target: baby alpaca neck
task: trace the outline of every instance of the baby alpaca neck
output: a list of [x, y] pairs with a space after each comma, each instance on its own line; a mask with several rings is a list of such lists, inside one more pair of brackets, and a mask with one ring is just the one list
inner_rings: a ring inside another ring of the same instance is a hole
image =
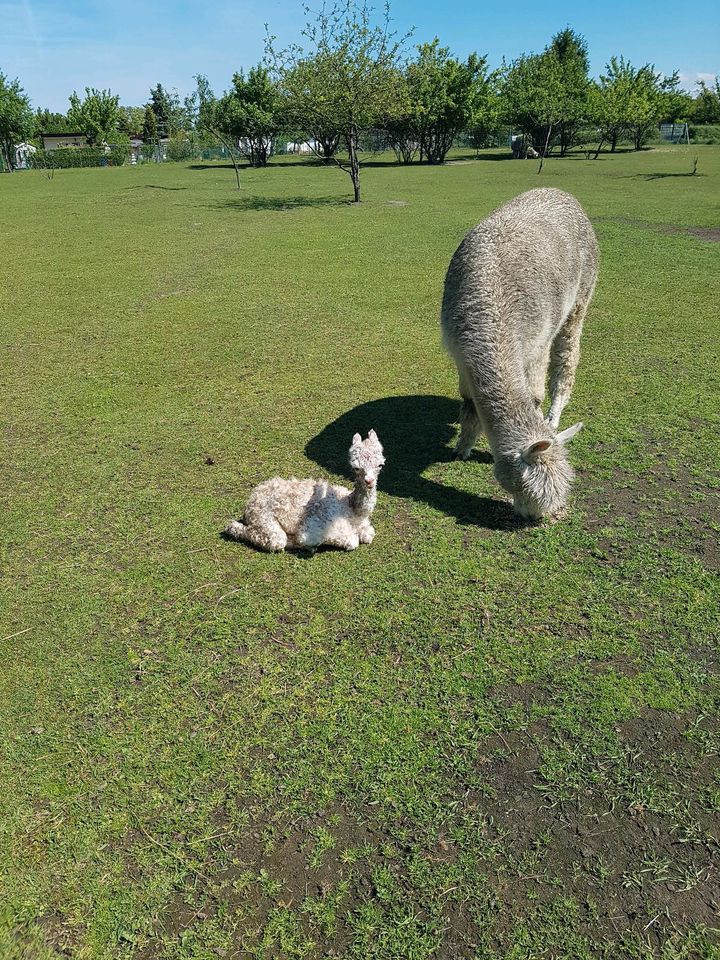
[[364, 483], [360, 481], [356, 481], [350, 499], [350, 504], [353, 511], [357, 516], [365, 517], [369, 517], [372, 513], [376, 504], [377, 495], [375, 487], [368, 489]]

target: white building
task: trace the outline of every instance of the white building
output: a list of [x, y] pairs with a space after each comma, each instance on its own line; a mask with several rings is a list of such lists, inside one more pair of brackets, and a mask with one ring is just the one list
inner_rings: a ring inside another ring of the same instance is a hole
[[30, 159], [37, 151], [36, 147], [30, 143], [23, 142], [18, 144], [14, 145], [15, 155], [15, 165], [16, 169], [28, 169]]

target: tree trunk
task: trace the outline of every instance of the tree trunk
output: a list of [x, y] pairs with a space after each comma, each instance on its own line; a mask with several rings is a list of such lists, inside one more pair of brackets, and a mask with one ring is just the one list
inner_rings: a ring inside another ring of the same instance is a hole
[[615, 153], [619, 137], [618, 133], [613, 133], [610, 139], [611, 149], [611, 153]]
[[330, 164], [338, 147], [339, 138], [337, 135], [331, 136], [324, 136], [320, 135], [315, 137], [317, 143], [320, 147], [320, 151], [322, 162], [326, 164]]
[[360, 202], [360, 166], [358, 156], [359, 132], [354, 126], [350, 131], [347, 138], [347, 142], [350, 166], [349, 173], [352, 181], [354, 193], [354, 202]]

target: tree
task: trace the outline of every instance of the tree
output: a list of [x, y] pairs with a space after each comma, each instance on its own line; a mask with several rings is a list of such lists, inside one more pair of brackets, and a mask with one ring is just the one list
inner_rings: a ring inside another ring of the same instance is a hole
[[0, 145], [6, 169], [11, 172], [15, 169], [15, 144], [24, 140], [31, 136], [34, 130], [34, 117], [29, 98], [24, 92], [17, 78], [12, 81], [0, 71]]
[[266, 165], [271, 154], [274, 140], [284, 125], [281, 96], [277, 87], [270, 77], [268, 69], [263, 64], [250, 69], [246, 79], [242, 70], [233, 76], [233, 88], [218, 103], [216, 109], [216, 120], [223, 131], [236, 142], [242, 141], [247, 146], [244, 150], [253, 166], [261, 167]]
[[492, 81], [488, 76], [486, 59], [473, 53], [463, 62], [452, 56], [448, 47], [441, 47], [436, 37], [432, 42], [418, 45], [418, 57], [407, 65], [404, 76], [404, 108], [397, 119], [389, 121], [388, 131], [400, 158], [409, 163], [417, 148], [421, 162], [442, 163], [458, 134], [480, 120], [493, 98]]
[[697, 123], [720, 123], [720, 78], [716, 77], [713, 85], [707, 84], [703, 81], [699, 81], [699, 91], [693, 103], [691, 114], [693, 120]]
[[609, 143], [611, 152], [615, 152], [618, 143], [629, 129], [632, 121], [633, 107], [633, 88], [636, 70], [621, 56], [612, 58], [606, 66], [606, 73], [600, 76], [599, 83], [595, 84], [591, 92], [591, 116], [598, 129], [599, 141], [595, 156], [597, 157], [604, 143]]
[[142, 129], [142, 138], [145, 143], [156, 143], [158, 139], [158, 132], [156, 116], [150, 104], [147, 104], [145, 108]]
[[150, 106], [155, 114], [158, 133], [159, 137], [168, 138], [175, 137], [188, 128], [188, 121], [176, 89], [168, 90], [159, 83], [150, 92]]
[[588, 117], [591, 82], [589, 76], [589, 58], [587, 44], [583, 37], [568, 27], [553, 37], [546, 52], [556, 57], [558, 63], [562, 90], [557, 128], [560, 156], [565, 156], [569, 148], [577, 143], [579, 130]]
[[672, 75], [663, 79], [661, 84], [662, 112], [660, 122], [674, 123], [687, 120], [692, 115], [693, 107], [693, 98], [688, 92], [680, 88], [679, 74], [676, 70]]
[[654, 66], [647, 64], [636, 71], [630, 99], [630, 120], [629, 131], [636, 150], [640, 150], [656, 131], [664, 110], [665, 96], [673, 83], [677, 84], [677, 73], [670, 78], [663, 78], [659, 73], [655, 73]]
[[128, 136], [139, 134], [143, 128], [145, 116], [145, 108], [138, 106], [122, 106], [119, 108], [118, 127], [119, 131]]
[[196, 82], [196, 89], [189, 99], [192, 106], [192, 112], [196, 133], [201, 137], [210, 137], [220, 142], [227, 149], [234, 167], [236, 178], [237, 190], [241, 189], [240, 176], [233, 135], [226, 134], [222, 126], [226, 119], [221, 115], [220, 102], [216, 98], [205, 75], [197, 74], [194, 78]]
[[44, 133], [51, 134], [65, 133], [72, 132], [65, 115], [59, 112], [54, 112], [47, 109], [42, 109], [38, 108], [35, 113], [35, 128], [36, 134]]
[[520, 129], [528, 146], [533, 145], [544, 157], [552, 145], [552, 137], [562, 119], [565, 94], [562, 69], [557, 55], [550, 49], [540, 54], [522, 56], [503, 68], [503, 77], [501, 91], [501, 112], [506, 122]]
[[109, 142], [117, 131], [118, 122], [120, 117], [119, 96], [112, 94], [110, 90], [98, 90], [94, 88], [85, 88], [85, 98], [81, 101], [77, 93], [73, 92], [69, 99], [70, 105], [67, 116], [69, 124], [85, 135], [90, 145], [96, 145], [103, 142]]
[[217, 133], [214, 129], [217, 100], [213, 92], [208, 79], [202, 73], [193, 77], [196, 83], [196, 88], [184, 101], [185, 110], [190, 126], [200, 138], [209, 135], [215, 137]]
[[280, 51], [275, 49], [273, 36], [267, 39], [267, 55], [278, 80], [285, 104], [288, 123], [305, 130], [322, 130], [339, 134], [347, 148], [348, 160], [335, 156], [334, 161], [352, 180], [354, 202], [360, 202], [360, 137], [383, 123], [392, 115], [397, 103], [400, 54], [406, 37], [398, 40], [390, 28], [389, 9], [386, 5], [382, 22], [375, 22], [372, 9], [359, 0], [337, 0], [332, 7], [324, 7], [315, 15], [305, 8], [308, 18], [303, 32], [308, 48], [295, 45]]

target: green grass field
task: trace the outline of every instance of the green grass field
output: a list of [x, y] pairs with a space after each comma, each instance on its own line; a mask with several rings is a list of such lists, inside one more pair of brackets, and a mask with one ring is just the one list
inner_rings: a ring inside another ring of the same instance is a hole
[[[337, 170], [291, 161], [244, 172], [238, 193], [231, 168], [198, 164], [14, 174], [0, 178], [2, 231], [0, 639], [0, 956], [3, 960], [343, 958], [347, 960], [717, 958], [720, 897], [718, 398], [720, 394], [720, 148], [698, 146], [545, 163], [462, 157], [439, 169], [376, 163], [364, 171], [362, 205], [347, 204], [349, 180]], [[482, 450], [466, 465], [449, 459], [458, 408], [454, 370], [439, 345], [438, 316], [444, 271], [463, 233], [501, 202], [538, 184], [562, 187], [579, 197], [598, 231], [602, 275], [586, 327], [577, 385], [562, 425], [583, 419], [587, 427], [571, 447], [578, 476], [570, 518], [552, 526], [518, 527]], [[387, 448], [372, 546], [350, 553], [265, 555], [219, 537], [256, 483], [277, 473], [342, 477], [351, 434], [374, 426]]]

